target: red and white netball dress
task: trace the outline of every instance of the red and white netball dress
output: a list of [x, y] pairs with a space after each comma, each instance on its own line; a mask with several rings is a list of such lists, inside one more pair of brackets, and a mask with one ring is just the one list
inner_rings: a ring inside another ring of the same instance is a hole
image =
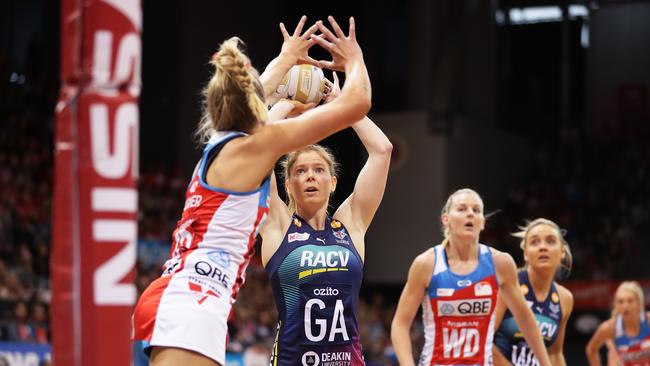
[[134, 338], [143, 341], [147, 352], [151, 346], [175, 347], [195, 351], [225, 365], [225, 351], [227, 336], [227, 320], [240, 288], [244, 282], [245, 271], [254, 250], [255, 237], [268, 210], [269, 178], [265, 179], [257, 190], [246, 192], [233, 192], [209, 186], [206, 181], [207, 169], [224, 145], [233, 139], [245, 135], [239, 132], [226, 132], [213, 137], [205, 148], [203, 156], [187, 190], [182, 217], [173, 233], [173, 242], [169, 260], [165, 263], [162, 276], [153, 282], [141, 296], [134, 312]]
[[640, 325], [638, 334], [633, 337], [628, 336], [625, 331], [623, 319], [621, 315], [616, 316], [615, 340], [616, 348], [624, 366], [650, 366], [650, 325], [648, 324], [646, 312], [642, 312], [640, 316]]
[[449, 268], [444, 245], [434, 246], [435, 256], [434, 269], [427, 291], [427, 295], [422, 303], [425, 343], [419, 362], [419, 366], [448, 365], [483, 366], [492, 364], [492, 346], [495, 318], [495, 310], [498, 288], [495, 268], [490, 248], [479, 243], [479, 262], [474, 272], [464, 275], [455, 274]]

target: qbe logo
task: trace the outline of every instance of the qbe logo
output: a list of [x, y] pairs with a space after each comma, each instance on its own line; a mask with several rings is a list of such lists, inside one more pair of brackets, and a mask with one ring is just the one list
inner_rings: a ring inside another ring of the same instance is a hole
[[304, 353], [302, 357], [302, 365], [305, 366], [318, 366], [320, 363], [320, 359], [317, 353], [312, 351], [307, 351], [309, 352]]
[[492, 309], [492, 299], [468, 299], [466, 300], [444, 301], [438, 301], [437, 305], [438, 313], [447, 316], [463, 317], [466, 316], [480, 316], [489, 315]]
[[229, 288], [230, 286], [229, 280], [230, 280], [229, 276], [216, 266], [212, 266], [209, 262], [205, 261], [198, 261], [194, 266], [195, 272], [200, 275], [211, 278], [221, 283], [224, 287]]

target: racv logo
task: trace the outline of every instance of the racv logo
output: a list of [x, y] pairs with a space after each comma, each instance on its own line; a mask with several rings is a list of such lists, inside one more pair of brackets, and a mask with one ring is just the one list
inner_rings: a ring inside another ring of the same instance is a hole
[[350, 252], [346, 250], [331, 251], [317, 250], [305, 250], [301, 252], [300, 265], [301, 268], [310, 268], [299, 272], [299, 278], [301, 278], [314, 274], [337, 271], [348, 271], [347, 266], [349, 262]]
[[330, 251], [329, 252], [323, 251], [304, 250], [301, 254], [300, 267], [346, 267], [349, 260], [350, 252], [346, 250]]

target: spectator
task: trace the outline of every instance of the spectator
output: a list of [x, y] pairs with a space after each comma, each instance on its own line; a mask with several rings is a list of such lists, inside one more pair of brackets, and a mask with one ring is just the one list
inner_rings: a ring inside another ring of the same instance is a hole
[[14, 320], [7, 325], [7, 340], [18, 342], [33, 342], [35, 339], [33, 329], [28, 322], [28, 309], [26, 303], [22, 301], [18, 301], [15, 305], [14, 310]]
[[44, 305], [38, 302], [32, 303], [31, 314], [31, 318], [30, 323], [33, 333], [34, 337], [34, 341], [38, 343], [45, 344], [49, 343], [49, 332], [48, 319], [46, 309]]

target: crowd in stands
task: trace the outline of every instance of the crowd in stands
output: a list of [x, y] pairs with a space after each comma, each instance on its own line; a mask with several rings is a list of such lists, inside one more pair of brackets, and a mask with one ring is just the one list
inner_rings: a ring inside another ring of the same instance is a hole
[[499, 243], [498, 247], [514, 255], [519, 265], [523, 263], [518, 239], [508, 237], [523, 220], [544, 217], [554, 220], [566, 231], [566, 237], [573, 251], [574, 263], [571, 279], [580, 280], [620, 280], [632, 278], [647, 278], [650, 273], [646, 267], [646, 259], [650, 254], [647, 238], [650, 232], [650, 147], [646, 142], [650, 136], [647, 127], [634, 129], [634, 133], [596, 129], [588, 133], [574, 128], [567, 128], [560, 131], [558, 138], [553, 145], [534, 146], [532, 163], [526, 169], [527, 175], [518, 183], [509, 188], [504, 198], [502, 211], [489, 220], [484, 238], [486, 242]]
[[25, 75], [8, 71], [9, 62], [0, 59], [0, 74], [3, 78], [0, 93], [0, 198], [0, 340], [45, 343], [49, 342], [48, 312], [50, 299], [49, 269], [51, 206], [52, 197], [54, 108], [58, 90], [57, 82], [35, 68]]

